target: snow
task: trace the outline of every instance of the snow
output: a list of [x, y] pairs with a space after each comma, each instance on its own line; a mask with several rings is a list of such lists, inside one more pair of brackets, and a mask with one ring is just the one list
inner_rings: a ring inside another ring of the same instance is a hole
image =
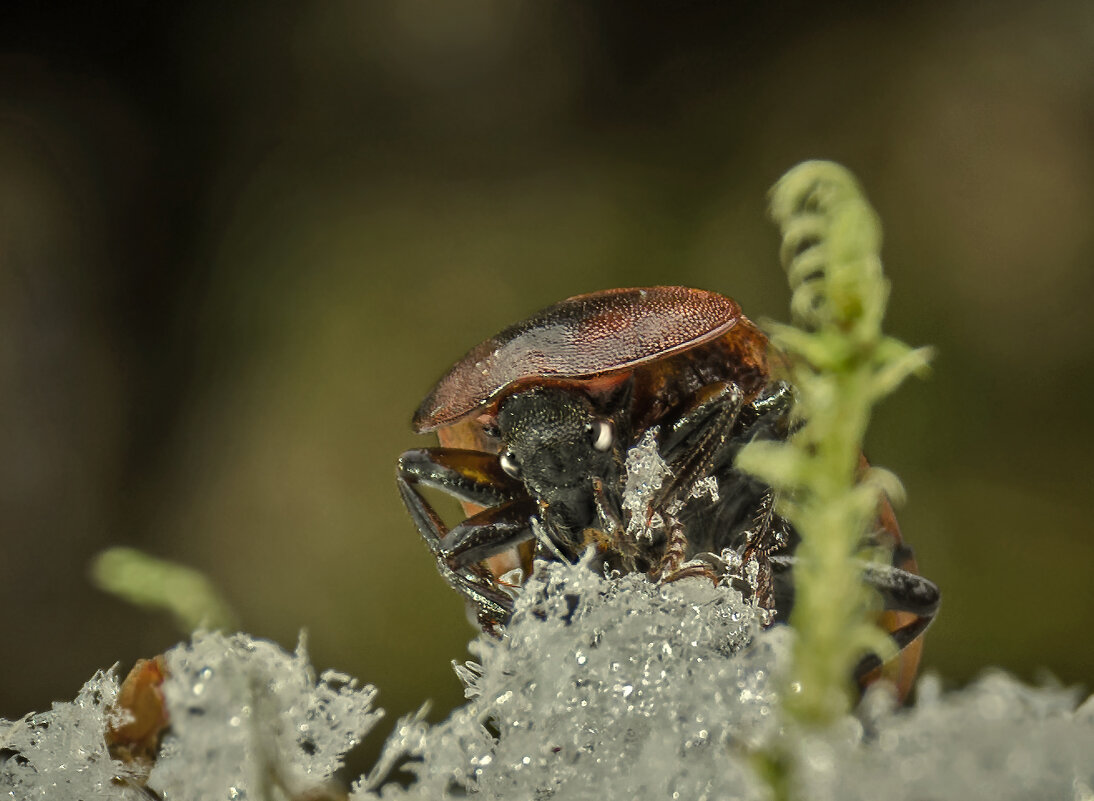
[[[965, 689], [945, 692], [937, 678], [922, 679], [915, 708], [896, 709], [884, 687], [870, 691], [855, 713], [822, 730], [798, 729], [780, 714], [781, 673], [794, 640], [788, 626], [762, 627], [760, 611], [734, 589], [694, 577], [658, 586], [637, 575], [602, 577], [582, 565], [541, 564], [517, 598], [514, 618], [503, 639], [481, 637], [471, 644], [476, 660], [455, 666], [469, 699], [442, 723], [429, 727], [418, 713], [399, 721], [377, 766], [352, 791], [353, 800], [446, 798], [587, 800], [650, 798], [767, 800], [773, 796], [757, 768], [757, 755], [775, 756], [788, 767], [791, 796], [812, 801], [1030, 799], [1094, 800], [1094, 701], [1052, 683], [1032, 688], [1000, 672], [990, 672]], [[302, 646], [294, 653], [244, 635], [201, 634], [165, 654], [169, 676], [163, 688], [172, 720], [147, 785], [164, 799], [287, 799], [304, 797], [328, 785], [344, 754], [366, 735], [381, 714], [372, 707], [375, 691], [332, 671], [316, 679]], [[74, 701], [15, 722], [1, 722], [0, 795], [17, 800], [82, 801], [146, 799], [123, 764], [109, 757], [103, 738], [118, 685], [112, 670], [94, 675]], [[417, 778], [407, 789], [384, 782], [400, 761]]]
[[104, 733], [113, 718], [111, 708], [120, 687], [112, 668], [97, 673], [86, 683], [72, 702], [56, 702], [50, 711], [28, 715], [16, 722], [0, 721], [0, 748], [12, 752], [5, 761], [0, 750], [0, 792], [20, 801], [65, 801], [69, 799], [120, 799], [126, 801], [141, 798], [138, 789], [125, 781], [132, 775], [124, 765], [109, 756]]
[[652, 542], [655, 531], [665, 525], [660, 513], [649, 514], [656, 494], [671, 471], [661, 455], [658, 443], [659, 428], [654, 426], [645, 431], [640, 441], [628, 450], [625, 464], [626, 476], [622, 504], [623, 512], [627, 522], [627, 535], [638, 541]]
[[584, 565], [540, 564], [521, 594], [506, 637], [499, 641], [482, 638], [476, 643], [480, 664], [457, 668], [468, 688], [470, 702], [424, 735], [415, 755], [422, 760], [410, 766], [419, 779], [406, 796], [435, 799], [477, 792], [482, 798], [672, 798], [700, 798], [718, 777], [755, 790], [748, 797], [762, 797], [762, 789], [744, 759], [727, 761], [720, 758], [735, 742], [763, 743], [775, 735], [774, 679], [766, 668], [786, 646], [785, 630], [761, 633], [755, 609], [735, 590], [695, 578], [658, 586], [637, 575], [601, 578]]
[[[408, 789], [385, 787], [382, 798], [442, 799], [449, 798], [585, 800], [655, 798], [752, 800], [772, 797], [755, 770], [757, 754], [778, 755], [791, 767], [793, 796], [814, 801], [885, 798], [889, 800], [1052, 799], [1092, 801], [1094, 782], [1094, 699], [1078, 707], [1079, 692], [1052, 684], [1032, 688], [1001, 672], [990, 672], [963, 690], [944, 693], [937, 677], [923, 679], [916, 708], [897, 709], [886, 686], [871, 689], [856, 713], [819, 732], [798, 728], [780, 715], [777, 692], [794, 633], [786, 626], [760, 629], [761, 613], [732, 589], [698, 578], [657, 586], [636, 576], [602, 578], [583, 566], [541, 565], [517, 601], [517, 612], [503, 641], [481, 639], [475, 643], [480, 662], [456, 666], [470, 699], [445, 722], [421, 733], [407, 746], [418, 781]], [[361, 788], [355, 800], [376, 797]]]
[[376, 690], [369, 686], [360, 688], [346, 675], [327, 670], [317, 683], [302, 643], [292, 655], [272, 643], [240, 635], [203, 634], [188, 645], [179, 645], [166, 654], [168, 676], [163, 687], [172, 724], [147, 783], [167, 801], [205, 801], [209, 799], [289, 799], [329, 782], [342, 763], [342, 755], [355, 745], [383, 714], [370, 709]]

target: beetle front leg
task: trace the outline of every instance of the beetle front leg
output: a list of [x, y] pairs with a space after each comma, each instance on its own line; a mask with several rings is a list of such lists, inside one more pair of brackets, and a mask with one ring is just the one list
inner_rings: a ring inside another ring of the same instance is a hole
[[718, 382], [709, 385], [697, 392], [692, 402], [661, 434], [661, 450], [667, 461], [682, 458], [681, 453], [698, 447], [697, 437], [704, 437], [728, 416], [731, 430], [736, 424], [738, 429], [732, 439], [737, 445], [763, 435], [776, 439], [784, 436], [793, 402], [793, 391], [789, 384], [777, 381], [762, 395], [746, 404], [742, 402], [740, 389], [731, 382]]
[[428, 503], [401, 475], [397, 480], [401, 496], [423, 539], [434, 556], [438, 571], [447, 583], [463, 595], [474, 607], [478, 621], [485, 630], [494, 631], [508, 620], [512, 612], [512, 600], [494, 587], [488, 576], [488, 571], [474, 567], [460, 570], [452, 569], [439, 543], [447, 532], [443, 522]]
[[[650, 509], [670, 516], [686, 502], [703, 479], [713, 476], [718, 482], [720, 500], [712, 518], [703, 510], [685, 510], [686, 530], [701, 534], [698, 540], [690, 532], [685, 546], [692, 551], [705, 547], [715, 552], [736, 544], [741, 535], [738, 530], [745, 514], [752, 514], [753, 503], [760, 514], [752, 531], [754, 542], [752, 550], [762, 549], [764, 555], [785, 547], [787, 538], [775, 536], [768, 541], [767, 533], [776, 534], [782, 530], [782, 521], [772, 517], [773, 500], [768, 490], [751, 478], [736, 471], [733, 466], [735, 455], [744, 444], [756, 438], [779, 437], [785, 433], [793, 400], [792, 388], [784, 382], [773, 383], [761, 396], [746, 404], [739, 386], [727, 381], [710, 384], [697, 392], [692, 402], [660, 435], [660, 448], [671, 473]], [[692, 567], [689, 562], [686, 572], [669, 572], [669, 580], [697, 572], [716, 578], [707, 565]], [[774, 601], [768, 581], [761, 601], [766, 608]], [[666, 561], [671, 555], [670, 548], [666, 548]], [[663, 567], [671, 570], [671, 562]]]
[[539, 508], [531, 497], [512, 500], [474, 515], [453, 528], [440, 539], [441, 554], [453, 568], [458, 569], [503, 553], [532, 539], [534, 535], [529, 521]]
[[[699, 482], [711, 474], [719, 457], [725, 450], [743, 403], [742, 391], [733, 382], [722, 382], [705, 387], [697, 396], [696, 400], [661, 436], [660, 449], [668, 467], [668, 473], [647, 509], [648, 520], [659, 514], [668, 524], [664, 551], [653, 573], [665, 581], [672, 581], [684, 575], [680, 571], [687, 557], [688, 538], [677, 514]], [[710, 570], [705, 566], [701, 566], [703, 572]]]
[[698, 393], [696, 399], [667, 430], [662, 431], [660, 446], [662, 454], [670, 469], [670, 475], [661, 488], [655, 502], [659, 507], [682, 499], [695, 483], [710, 473], [732, 432], [743, 405], [741, 389], [731, 382], [722, 382], [706, 387]]
[[446, 581], [472, 603], [481, 626], [487, 631], [494, 631], [508, 620], [512, 612], [512, 599], [496, 587], [491, 571], [479, 564], [452, 564], [453, 550], [451, 540], [447, 548], [442, 541], [452, 533], [419, 490], [419, 485], [431, 486], [463, 500], [478, 504], [507, 506], [520, 495], [521, 486], [501, 471], [495, 458], [482, 452], [440, 448], [408, 450], [399, 460], [397, 482], [404, 503], [423, 539], [436, 560], [438, 570]]
[[770, 385], [764, 393], [745, 406], [740, 415], [741, 438], [747, 441], [760, 437], [784, 440], [795, 429], [790, 420], [794, 402], [794, 391], [790, 384], [784, 381], [777, 381]]
[[449, 448], [411, 449], [402, 454], [398, 462], [397, 473], [399, 478], [413, 485], [420, 484], [438, 489], [458, 499], [485, 507], [493, 506], [526, 494], [522, 484], [509, 476], [502, 470], [495, 455], [480, 451]]
[[697, 392], [693, 401], [672, 423], [661, 432], [659, 445], [662, 456], [668, 464], [671, 475], [663, 485], [655, 503], [670, 507], [674, 503], [679, 504], [686, 500], [696, 482], [710, 475], [718, 475], [720, 482], [738, 450], [746, 443], [758, 437], [778, 437], [786, 427], [793, 401], [792, 389], [784, 382], [777, 382], [763, 395], [746, 404], [741, 390], [734, 382], [711, 383]]

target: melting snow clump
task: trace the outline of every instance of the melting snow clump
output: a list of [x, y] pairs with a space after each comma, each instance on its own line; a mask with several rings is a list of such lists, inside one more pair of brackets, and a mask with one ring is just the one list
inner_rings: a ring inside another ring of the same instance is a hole
[[376, 691], [371, 687], [357, 688], [355, 679], [329, 670], [317, 681], [302, 645], [291, 655], [272, 643], [242, 636], [200, 635], [189, 645], [179, 645], [166, 654], [168, 677], [163, 687], [171, 724], [147, 784], [169, 801], [257, 799], [272, 801], [291, 798], [325, 784], [342, 764], [342, 755], [356, 744], [383, 714], [370, 709]]
[[659, 427], [653, 426], [645, 432], [641, 440], [628, 451], [625, 464], [626, 478], [622, 507], [627, 521], [627, 534], [637, 540], [652, 541], [654, 530], [660, 528], [664, 522], [660, 514], [655, 512], [647, 518], [648, 514], [654, 507], [653, 501], [664, 480], [672, 474], [661, 454], [657, 442]]
[[[420, 761], [406, 766], [419, 777], [405, 796], [430, 800], [476, 793], [484, 799], [714, 798], [731, 790], [735, 798], [766, 799], [766, 790], [749, 765], [748, 750], [769, 744], [778, 733], [776, 682], [771, 668], [784, 662], [790, 638], [786, 627], [762, 631], [756, 608], [732, 588], [693, 578], [658, 586], [639, 574], [602, 578], [584, 565], [540, 564], [518, 598], [515, 614], [502, 641], [483, 637], [476, 643], [479, 662], [457, 667], [470, 701], [447, 721], [425, 732], [410, 750]], [[404, 790], [387, 789], [383, 797], [403, 797]]]
[[[416, 759], [406, 767], [418, 776], [411, 788], [384, 787], [383, 799], [529, 799], [559, 801], [662, 799], [768, 801], [773, 795], [756, 770], [758, 753], [779, 753], [790, 768], [790, 797], [807, 801], [1027, 801], [1031, 799], [1094, 800], [1094, 699], [1080, 705], [1077, 692], [1053, 686], [1031, 688], [1001, 673], [990, 673], [964, 690], [941, 694], [937, 678], [923, 679], [916, 708], [897, 709], [886, 687], [871, 689], [856, 713], [821, 731], [803, 730], [780, 715], [777, 689], [794, 637], [789, 627], [760, 628], [761, 612], [731, 589], [697, 578], [658, 586], [637, 575], [601, 578], [581, 565], [541, 564], [517, 600], [517, 610], [504, 640], [481, 639], [475, 644], [479, 662], [456, 666], [470, 700], [441, 725], [405, 730], [397, 745]], [[370, 787], [359, 786], [353, 801], [376, 798]]]
[[244, 635], [197, 634], [191, 644], [180, 644], [165, 654], [168, 675], [163, 688], [171, 721], [146, 786], [158, 795], [150, 795], [140, 787], [137, 771], [109, 755], [105, 737], [106, 729], [120, 714], [112, 711], [119, 687], [113, 670], [94, 675], [72, 703], [55, 703], [52, 710], [13, 722], [0, 721], [0, 796], [18, 801], [41, 799], [45, 801], [145, 801], [156, 797], [169, 801], [245, 800], [287, 801], [324, 786], [342, 764], [342, 756], [373, 726], [382, 713], [370, 709], [375, 690], [371, 687], [357, 688], [354, 679], [328, 670], [317, 682], [302, 646], [292, 655], [276, 645]]
[[917, 706], [906, 710], [894, 710], [876, 693], [869, 694], [856, 719], [851, 719], [842, 738], [835, 730], [802, 736], [794, 742], [802, 797], [817, 801], [903, 801], [942, 800], [1025, 801], [1056, 798], [1062, 801], [1094, 801], [1094, 696], [1079, 705], [1079, 692], [1054, 685], [1032, 688], [1001, 672], [988, 672], [966, 689], [943, 694], [938, 679], [929, 675], [919, 683]]
[[137, 801], [143, 797], [137, 789], [124, 783], [130, 774], [125, 765], [110, 758], [105, 739], [105, 732], [113, 717], [110, 710], [120, 688], [113, 669], [96, 673], [82, 688], [74, 701], [55, 703], [50, 711], [26, 716], [20, 720], [11, 722], [0, 720], [0, 792], [4, 797], [18, 800], [67, 801], [71, 799], [120, 799], [124, 801]]
[[[762, 628], [760, 611], [733, 589], [693, 577], [659, 586], [638, 575], [602, 577], [582, 565], [540, 564], [516, 601], [516, 611], [503, 639], [481, 637], [472, 644], [478, 661], [456, 666], [469, 700], [442, 723], [429, 727], [418, 714], [399, 721], [375, 769], [354, 784], [351, 800], [466, 798], [553, 801], [660, 799], [767, 801], [773, 796], [757, 768], [757, 754], [777, 754], [788, 769], [789, 797], [811, 801], [1025, 801], [1029, 798], [1094, 801], [1094, 702], [1059, 686], [1028, 687], [1001, 673], [990, 673], [963, 690], [942, 693], [937, 679], [925, 678], [913, 709], [896, 709], [883, 687], [870, 691], [856, 712], [824, 730], [803, 730], [780, 715], [778, 692], [794, 635], [786, 626]], [[169, 677], [163, 686], [171, 721], [147, 783], [163, 801], [295, 801], [319, 796], [346, 753], [375, 724], [374, 691], [332, 671], [316, 679], [305, 655], [247, 637], [203, 634], [165, 654]], [[104, 736], [118, 688], [113, 670], [93, 676], [74, 701], [14, 722], [0, 721], [0, 797], [21, 801], [148, 801], [136, 777], [107, 751]], [[399, 762], [417, 778], [407, 789], [383, 782]]]

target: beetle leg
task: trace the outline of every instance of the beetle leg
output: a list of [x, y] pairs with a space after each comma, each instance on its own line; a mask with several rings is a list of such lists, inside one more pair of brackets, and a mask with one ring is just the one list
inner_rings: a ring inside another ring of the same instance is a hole
[[400, 457], [397, 470], [399, 478], [411, 484], [421, 484], [441, 490], [458, 499], [483, 506], [493, 506], [525, 494], [522, 484], [505, 473], [501, 468], [496, 456], [485, 452], [450, 448], [428, 448], [408, 450]]
[[753, 439], [766, 431], [771, 438], [785, 439], [790, 432], [789, 420], [794, 401], [793, 389], [789, 383], [780, 380], [771, 385], [765, 393], [745, 406], [740, 415], [740, 422], [742, 429], [742, 438], [746, 440]]
[[445, 525], [430, 505], [410, 483], [401, 476], [397, 480], [401, 496], [423, 539], [434, 556], [438, 571], [448, 584], [462, 594], [473, 606], [480, 624], [485, 630], [494, 631], [508, 620], [512, 612], [512, 600], [494, 586], [487, 571], [476, 565], [458, 570], [451, 567], [440, 546], [440, 540], [447, 533]]
[[440, 542], [450, 532], [428, 501], [420, 494], [419, 485], [436, 488], [460, 500], [483, 506], [495, 506], [524, 496], [521, 485], [503, 472], [495, 458], [486, 453], [445, 448], [407, 450], [400, 458], [397, 470], [397, 480], [402, 497], [412, 518], [434, 556], [439, 559], [447, 556]]
[[[887, 631], [899, 650], [903, 651], [915, 642], [931, 624], [940, 606], [940, 593], [938, 587], [926, 578], [894, 566], [870, 562], [863, 565], [863, 580], [880, 593], [886, 613], [895, 612], [913, 616], [911, 620]], [[861, 681], [865, 677], [883, 665], [881, 658], [875, 654], [867, 654], [860, 662], [855, 671], [855, 678]], [[795, 560], [795, 556], [773, 555], [768, 559], [776, 575], [788, 575]], [[779, 610], [789, 610], [792, 605], [792, 585], [788, 582], [777, 582], [781, 591], [787, 594], [776, 604]]]
[[617, 497], [609, 497], [604, 481], [600, 476], [592, 476], [591, 481], [594, 505], [598, 522], [607, 531], [612, 533], [621, 532], [625, 527], [624, 522], [618, 511], [620, 503]]
[[[747, 541], [752, 544], [745, 555], [760, 566], [762, 575], [771, 573], [763, 564], [767, 554], [780, 550], [788, 544], [785, 523], [773, 514], [774, 500], [768, 488], [733, 469], [733, 457], [743, 444], [758, 437], [779, 437], [784, 434], [793, 400], [792, 388], [782, 381], [772, 385], [765, 394], [745, 405], [740, 389], [730, 381], [708, 385], [698, 392], [693, 402], [661, 435], [661, 451], [669, 466], [669, 475], [649, 511], [671, 516], [687, 501], [701, 479], [712, 476], [717, 480], [721, 499], [713, 510], [714, 517], [699, 509], [685, 510], [686, 531], [699, 533], [700, 539], [687, 543], [688, 548], [705, 546], [716, 550], [731, 545], [736, 548], [743, 534], [749, 534]], [[761, 575], [758, 599], [766, 609], [774, 602], [769, 582]], [[756, 514], [754, 525], [746, 532], [738, 531], [745, 514]], [[705, 531], [708, 541], [701, 539]]]
[[485, 510], [468, 518], [453, 528], [441, 538], [439, 545], [441, 554], [454, 569], [459, 569], [505, 551], [533, 538], [530, 520], [537, 510], [537, 504], [531, 497], [513, 500]]
[[676, 511], [672, 507], [681, 505], [696, 482], [710, 474], [718, 457], [729, 439], [743, 404], [742, 392], [733, 382], [722, 382], [705, 388], [700, 392], [697, 400], [671, 427], [660, 445], [669, 468], [669, 474], [651, 504], [652, 511]]
[[741, 406], [741, 390], [732, 382], [718, 382], [699, 389], [690, 403], [669, 426], [663, 427], [660, 437], [660, 444], [666, 460], [671, 462], [674, 457], [680, 458], [682, 454], [695, 449], [699, 444], [693, 440], [697, 436], [702, 440], [712, 424], [717, 422], [716, 415], [725, 411], [727, 406], [734, 408], [732, 415], [734, 422]]
[[[854, 674], [862, 688], [882, 674], [896, 684], [899, 697], [905, 697], [909, 691], [916, 672], [922, 645], [920, 638], [933, 621], [940, 604], [940, 594], [936, 585], [914, 573], [898, 568], [875, 564], [867, 567], [866, 579], [880, 591], [888, 610], [880, 622], [890, 634], [902, 655], [886, 666], [876, 654], [868, 654], [862, 658]], [[906, 558], [912, 561], [910, 550], [905, 547]], [[902, 557], [899, 549], [894, 555], [894, 561]]]
[[[793, 404], [793, 389], [788, 383], [780, 381], [773, 384], [763, 395], [740, 407], [736, 418], [740, 430], [733, 440], [738, 441], [752, 440], [766, 428], [772, 437], [782, 438], [786, 433], [780, 430], [784, 428]], [[693, 401], [661, 435], [661, 444], [664, 454], [671, 454], [677, 451], [699, 426], [709, 425], [711, 415], [717, 412], [728, 402], [738, 403], [733, 396], [735, 390], [739, 395], [739, 389], [731, 382], [717, 382], [703, 388], [697, 392]]]
[[444, 579], [472, 603], [481, 626], [486, 630], [494, 631], [507, 621], [512, 611], [512, 599], [496, 587], [491, 572], [478, 564], [453, 566], [441, 541], [450, 534], [443, 521], [417, 488], [419, 484], [437, 488], [460, 499], [482, 504], [492, 504], [512, 500], [519, 492], [519, 486], [501, 471], [496, 459], [480, 452], [440, 448], [409, 450], [399, 460], [397, 482], [401, 495], [410, 515], [436, 561], [438, 570]]
[[896, 567], [875, 563], [867, 563], [864, 572], [864, 580], [880, 592], [885, 605], [884, 609], [912, 613], [929, 621], [933, 619], [940, 605], [940, 593], [937, 586], [926, 578]]
[[[917, 617], [912, 621], [889, 632], [899, 651], [902, 651], [917, 640], [926, 630], [933, 621], [933, 617]], [[878, 655], [871, 653], [863, 657], [855, 668], [854, 677], [861, 685], [869, 675], [883, 666], [884, 662]]]
[[778, 495], [772, 490], [768, 490], [763, 496], [755, 517], [753, 526], [744, 532], [745, 542], [740, 554], [741, 562], [741, 579], [759, 607], [769, 610], [776, 609], [774, 576], [771, 561], [771, 555], [786, 547], [788, 540], [787, 523], [774, 513]]
[[[621, 516], [618, 512], [619, 502], [617, 498], [610, 498], [603, 479], [595, 475], [591, 481], [593, 493], [594, 506], [599, 527], [596, 531], [601, 532], [612, 550], [618, 554], [622, 568], [627, 572], [633, 572], [638, 569], [637, 560], [640, 554], [635, 541], [626, 535], [626, 527]], [[590, 533], [586, 531], [587, 541]]]
[[651, 575], [672, 581], [683, 575], [680, 571], [687, 557], [688, 541], [685, 529], [677, 515], [698, 482], [710, 474], [730, 438], [743, 402], [741, 390], [732, 382], [721, 382], [705, 387], [697, 393], [694, 401], [661, 435], [660, 449], [668, 467], [663, 483], [649, 504], [646, 515], [650, 519], [659, 514], [666, 522], [666, 540], [663, 552]]
[[765, 394], [745, 405], [740, 388], [732, 382], [718, 382], [705, 387], [696, 394], [696, 399], [661, 435], [661, 450], [673, 476], [662, 486], [660, 501], [665, 504], [686, 499], [685, 493], [700, 479], [713, 473], [720, 473], [732, 455], [745, 443], [761, 436], [776, 437], [783, 436], [793, 402], [793, 391], [788, 383], [778, 382]]
[[655, 577], [660, 578], [666, 582], [674, 581], [681, 577], [680, 572], [686, 558], [687, 546], [687, 538], [682, 524], [674, 517], [668, 517], [666, 521], [666, 541], [662, 556], [656, 568]]
[[[917, 574], [883, 563], [868, 562], [863, 564], [863, 580], [880, 593], [884, 610], [911, 613], [930, 622], [936, 614], [940, 604], [940, 592], [933, 582]], [[784, 577], [788, 575], [796, 561], [796, 556], [780, 554], [768, 556], [776, 576]], [[787, 597], [788, 603], [780, 603], [778, 609], [789, 609], [792, 605], [792, 597]]]

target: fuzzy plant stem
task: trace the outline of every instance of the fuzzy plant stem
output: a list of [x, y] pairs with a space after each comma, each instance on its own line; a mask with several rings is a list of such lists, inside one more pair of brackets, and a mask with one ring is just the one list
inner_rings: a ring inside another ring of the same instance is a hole
[[862, 580], [861, 544], [876, 515], [882, 491], [899, 498], [900, 484], [892, 474], [876, 468], [860, 471], [861, 445], [872, 407], [910, 374], [925, 370], [930, 355], [928, 349], [914, 349], [880, 332], [889, 290], [880, 262], [881, 226], [853, 176], [841, 166], [828, 162], [806, 162], [790, 170], [772, 189], [771, 215], [782, 231], [781, 257], [793, 291], [791, 307], [794, 326], [774, 324], [767, 326], [774, 348], [785, 356], [789, 379], [796, 389], [796, 412], [804, 423], [787, 443], [755, 442], [743, 451], [738, 464], [780, 492], [780, 511], [801, 535], [794, 578], [796, 599], [790, 622], [797, 634], [793, 663], [784, 694], [784, 706], [790, 717], [805, 724], [824, 725], [848, 711], [852, 703], [852, 671], [865, 652], [892, 655], [893, 643], [870, 619], [877, 602]]

